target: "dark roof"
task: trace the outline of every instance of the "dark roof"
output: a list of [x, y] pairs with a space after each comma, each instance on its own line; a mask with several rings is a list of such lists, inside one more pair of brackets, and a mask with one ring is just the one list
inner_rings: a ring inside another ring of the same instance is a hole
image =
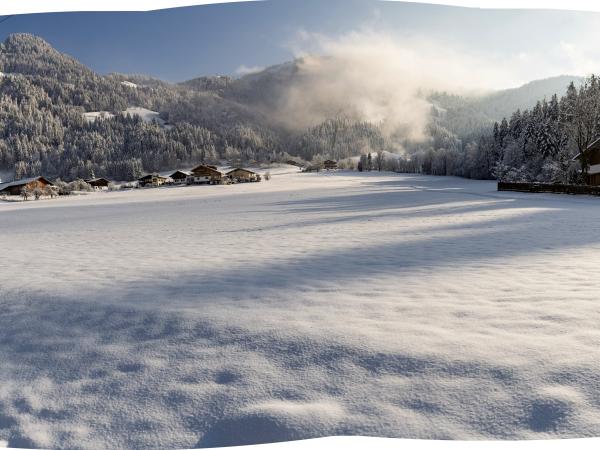
[[222, 172], [221, 172], [215, 168], [217, 167], [213, 166], [205, 165], [201, 164], [191, 169], [191, 172], [194, 172], [198, 170], [206, 170], [214, 172], [222, 175]]
[[33, 177], [17, 180], [10, 182], [0, 184], [0, 191], [2, 191], [11, 187], [22, 186], [26, 185], [34, 181], [40, 180], [44, 180], [47, 184], [52, 185], [54, 184], [42, 176], [37, 176], [39, 177]]
[[181, 174], [187, 176], [191, 175], [191, 173], [186, 171], [178, 170], [177, 170], [171, 174], [170, 177], [172, 177], [178, 174]]
[[586, 150], [595, 149], [600, 149], [600, 137], [599, 137], [589, 144]]
[[93, 178], [84, 180], [85, 182], [90, 183], [98, 182], [102, 181], [105, 182], [110, 183], [110, 180], [107, 179], [102, 177], [97, 177], [99, 178]]
[[[587, 147], [585, 151], [596, 150], [600, 150], [600, 137], [590, 143]], [[579, 153], [571, 159], [573, 161], [577, 160], [581, 157], [581, 153]]]
[[169, 178], [158, 174], [148, 174], [138, 179], [138, 181], [149, 180], [155, 178], [160, 178], [164, 179]]
[[248, 173], [257, 175], [257, 173], [252, 171], [248, 169], [242, 168], [235, 168], [226, 173], [228, 175], [236, 171], [243, 171]]

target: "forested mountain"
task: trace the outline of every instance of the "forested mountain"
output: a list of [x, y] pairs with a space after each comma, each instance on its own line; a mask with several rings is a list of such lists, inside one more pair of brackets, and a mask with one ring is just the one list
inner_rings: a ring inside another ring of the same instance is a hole
[[[342, 159], [370, 152], [405, 153], [405, 158], [390, 158], [394, 169], [406, 168], [437, 173], [432, 155], [455, 155], [452, 164], [443, 164], [446, 173], [450, 166], [462, 167], [453, 172], [464, 176], [491, 177], [493, 171], [472, 158], [489, 138], [491, 125], [508, 111], [534, 106], [533, 97], [549, 97], [555, 92], [562, 93], [572, 78], [558, 78], [531, 83], [515, 90], [508, 90], [476, 98], [468, 98], [442, 93], [431, 94], [426, 100], [431, 103], [431, 113], [424, 140], [412, 141], [400, 131], [391, 134], [379, 124], [366, 121], [334, 108], [322, 120], [310, 125], [294, 126], [274, 114], [288, 87], [303, 77], [299, 61], [293, 61], [236, 79], [224, 76], [201, 77], [181, 83], [173, 84], [141, 75], [97, 74], [74, 59], [59, 52], [42, 39], [28, 34], [16, 34], [8, 37], [0, 49], [0, 172], [12, 172], [16, 178], [39, 174], [67, 179], [95, 176], [104, 176], [121, 180], [134, 179], [144, 172], [174, 169], [201, 162], [216, 162], [221, 159], [242, 163], [284, 160], [294, 156], [308, 160], [328, 158]], [[160, 112], [161, 123], [144, 121], [140, 116], [123, 113], [132, 106]], [[467, 169], [470, 164], [481, 168], [476, 170]]]

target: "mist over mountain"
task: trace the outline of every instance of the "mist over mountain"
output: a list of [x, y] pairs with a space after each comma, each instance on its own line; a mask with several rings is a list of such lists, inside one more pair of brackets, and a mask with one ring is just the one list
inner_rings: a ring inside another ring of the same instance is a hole
[[[452, 94], [443, 86], [437, 91], [431, 79], [423, 90], [405, 72], [405, 67], [386, 63], [384, 56], [400, 50], [393, 48], [384, 53], [369, 56], [368, 49], [345, 46], [332, 47], [330, 56], [309, 55], [238, 78], [223, 76], [205, 76], [174, 84], [142, 75], [98, 74], [72, 58], [59, 52], [41, 38], [27, 34], [16, 34], [8, 37], [0, 46], [0, 172], [13, 172], [16, 177], [42, 174], [67, 178], [106, 176], [119, 179], [132, 179], [144, 172], [174, 169], [203, 161], [214, 162], [223, 159], [242, 164], [284, 160], [293, 156], [308, 160], [327, 158], [343, 159], [369, 152], [410, 153], [428, 149], [451, 148], [462, 151], [482, 134], [489, 133], [494, 122], [518, 109], [532, 108], [539, 99], [563, 94], [570, 80], [580, 84], [581, 78], [564, 76], [531, 82], [521, 87], [477, 96]], [[137, 115], [122, 113], [132, 106], [160, 112], [161, 123], [147, 122]]]

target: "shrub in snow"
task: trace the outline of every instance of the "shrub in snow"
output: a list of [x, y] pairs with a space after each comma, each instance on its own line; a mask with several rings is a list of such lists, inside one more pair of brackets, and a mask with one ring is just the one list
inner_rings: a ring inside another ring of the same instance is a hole
[[264, 178], [266, 181], [270, 180], [271, 176], [270, 172], [268, 171], [264, 173]]
[[69, 188], [71, 191], [86, 191], [88, 192], [93, 190], [93, 189], [88, 183], [81, 179], [77, 179], [69, 183]]
[[52, 199], [58, 195], [58, 189], [54, 186], [52, 186], [48, 185], [43, 188], [43, 195]]

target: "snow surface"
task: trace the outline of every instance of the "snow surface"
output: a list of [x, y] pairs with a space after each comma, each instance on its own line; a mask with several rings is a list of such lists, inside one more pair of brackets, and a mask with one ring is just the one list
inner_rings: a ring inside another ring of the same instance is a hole
[[138, 85], [132, 82], [128, 81], [121, 81], [121, 84], [124, 86], [132, 88], [137, 88], [138, 86]]
[[87, 196], [15, 204], [0, 202], [0, 247], [4, 264], [0, 279], [0, 439], [14, 446], [64, 448], [169, 448], [253, 443], [333, 435], [356, 435], [448, 439], [521, 439], [596, 436], [600, 434], [600, 310], [597, 299], [600, 274], [600, 198], [496, 192], [494, 183], [449, 178], [386, 174], [332, 173], [304, 174], [278, 169], [270, 181], [226, 186], [189, 186], [91, 194]]
[[111, 113], [107, 111], [94, 111], [92, 112], [87, 112], [83, 113], [84, 118], [89, 122], [93, 122], [97, 119], [100, 118], [107, 119], [115, 116]]
[[[156, 122], [160, 126], [168, 129], [173, 127], [167, 123], [160, 117], [160, 113], [155, 111], [140, 107], [130, 107], [120, 113], [124, 115], [138, 115], [144, 122], [149, 123]], [[110, 118], [114, 116], [111, 112], [105, 111], [95, 111], [93, 112], [87, 112], [83, 113], [84, 117], [88, 122], [92, 122], [99, 118]]]

